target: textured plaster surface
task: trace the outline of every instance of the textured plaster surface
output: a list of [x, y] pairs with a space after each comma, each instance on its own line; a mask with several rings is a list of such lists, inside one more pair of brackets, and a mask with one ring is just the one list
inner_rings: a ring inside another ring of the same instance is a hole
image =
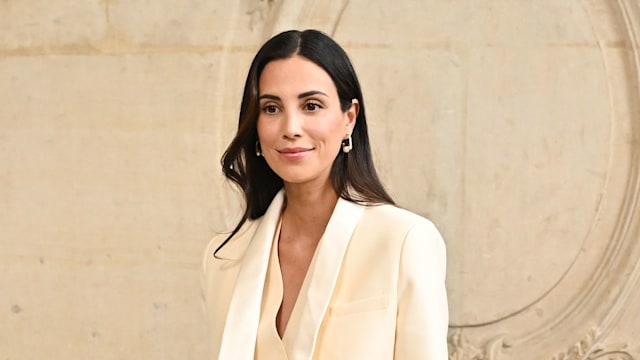
[[452, 359], [595, 359], [604, 354], [588, 350], [620, 351], [624, 359], [640, 359], [640, 221], [639, 217], [640, 109], [638, 105], [640, 5], [625, 0], [543, 1], [316, 1], [308, 0], [134, 1], [0, 0], [0, 343], [0, 359], [204, 359], [205, 329], [202, 319], [199, 281], [203, 247], [215, 233], [231, 229], [240, 213], [238, 196], [222, 179], [218, 161], [235, 130], [243, 82], [254, 52], [272, 33], [289, 28], [318, 28], [333, 35], [348, 51], [362, 82], [375, 159], [384, 182], [400, 205], [432, 219], [447, 240]]

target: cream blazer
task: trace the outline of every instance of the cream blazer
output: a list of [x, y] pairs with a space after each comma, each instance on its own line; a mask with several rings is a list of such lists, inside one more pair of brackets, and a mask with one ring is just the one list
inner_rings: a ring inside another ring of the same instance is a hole
[[[283, 340], [289, 360], [327, 359], [372, 360], [444, 360], [448, 358], [447, 345], [448, 309], [445, 285], [446, 254], [443, 239], [431, 222], [410, 212], [390, 205], [364, 206], [339, 199], [325, 231], [318, 245], [289, 321]], [[203, 266], [203, 288], [209, 333], [210, 359], [231, 360], [250, 360], [254, 358], [264, 285], [275, 232], [285, 197], [282, 190], [275, 197], [263, 217], [247, 223], [235, 237], [218, 252], [219, 259], [213, 258], [213, 252], [226, 236], [215, 237], [206, 248]]]

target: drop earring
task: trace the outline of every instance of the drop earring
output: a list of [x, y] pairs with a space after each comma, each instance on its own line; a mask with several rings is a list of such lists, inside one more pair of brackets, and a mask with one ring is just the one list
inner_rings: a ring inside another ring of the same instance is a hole
[[353, 148], [352, 138], [350, 134], [349, 137], [345, 139], [342, 140], [342, 151], [345, 153], [349, 153]]
[[255, 152], [257, 157], [259, 157], [263, 155], [261, 149], [260, 143], [258, 139], [255, 144]]

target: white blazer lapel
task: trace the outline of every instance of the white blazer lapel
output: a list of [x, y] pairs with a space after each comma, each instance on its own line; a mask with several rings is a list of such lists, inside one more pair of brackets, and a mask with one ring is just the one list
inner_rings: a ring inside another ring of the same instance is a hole
[[244, 254], [235, 287], [232, 296], [223, 333], [220, 352], [218, 359], [223, 360], [249, 360], [254, 358], [255, 347], [262, 297], [269, 257], [277, 224], [280, 216], [285, 192], [281, 190], [274, 198], [258, 226]]
[[343, 258], [351, 237], [363, 213], [364, 207], [340, 198], [338, 201], [320, 242], [308, 271], [303, 287], [300, 292], [283, 340], [290, 360], [307, 360], [312, 358], [318, 332], [328, 307], [341, 267]]

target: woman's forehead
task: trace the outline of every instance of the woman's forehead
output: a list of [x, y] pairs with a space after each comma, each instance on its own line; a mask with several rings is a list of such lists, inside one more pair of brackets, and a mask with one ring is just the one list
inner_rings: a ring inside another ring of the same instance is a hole
[[264, 68], [259, 79], [259, 94], [275, 92], [288, 93], [292, 92], [295, 93], [317, 90], [329, 93], [337, 94], [334, 82], [327, 72], [321, 67], [312, 61], [304, 57], [298, 56], [270, 61]]

